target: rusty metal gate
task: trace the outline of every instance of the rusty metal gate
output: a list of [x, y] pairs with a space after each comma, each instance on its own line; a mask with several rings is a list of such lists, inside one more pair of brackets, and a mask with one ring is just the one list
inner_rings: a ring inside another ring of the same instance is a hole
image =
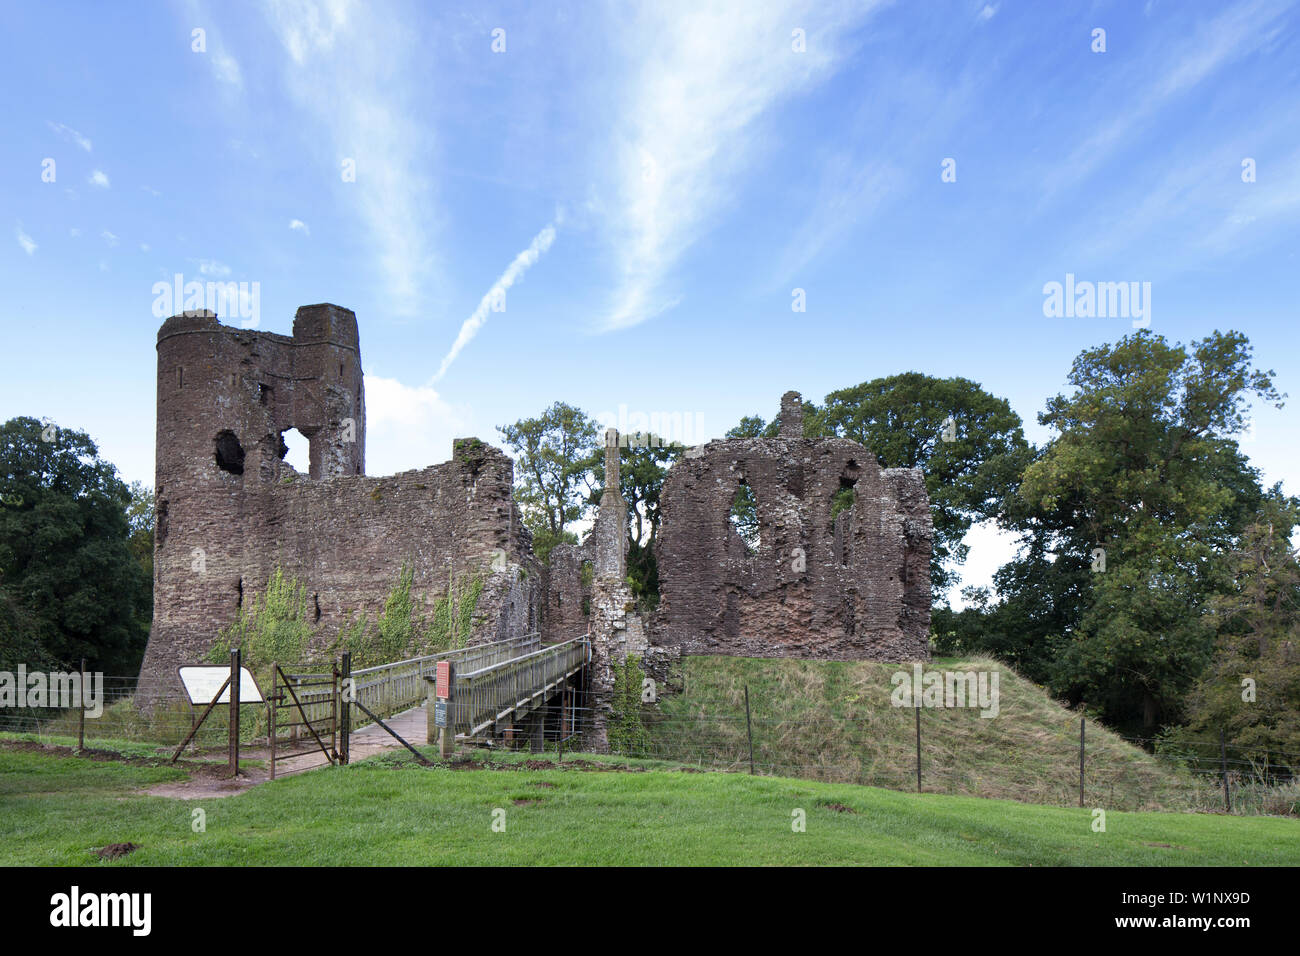
[[275, 663], [272, 668], [272, 684], [268, 704], [269, 719], [270, 779], [276, 778], [277, 761], [322, 752], [331, 765], [341, 762], [339, 749], [340, 713], [340, 671], [336, 663], [329, 673], [290, 674]]

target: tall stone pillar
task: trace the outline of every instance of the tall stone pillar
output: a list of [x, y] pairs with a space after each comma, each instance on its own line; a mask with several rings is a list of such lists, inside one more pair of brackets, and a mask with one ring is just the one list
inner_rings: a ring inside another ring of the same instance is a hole
[[778, 437], [785, 439], [803, 439], [803, 412], [801, 395], [796, 391], [788, 391], [782, 396], [780, 408]]
[[605, 434], [605, 485], [595, 523], [591, 532], [593, 575], [590, 627], [593, 650], [591, 682], [592, 696], [592, 721], [587, 743], [595, 751], [608, 751], [606, 730], [614, 686], [613, 660], [621, 661], [630, 653], [643, 657], [648, 643], [645, 630], [635, 612], [635, 601], [626, 580], [628, 519], [626, 502], [620, 491], [619, 432], [611, 427]]

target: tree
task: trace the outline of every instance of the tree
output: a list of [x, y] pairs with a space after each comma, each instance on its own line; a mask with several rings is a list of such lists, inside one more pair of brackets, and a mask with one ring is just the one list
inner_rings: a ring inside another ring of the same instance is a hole
[[0, 662], [9, 670], [19, 663], [46, 668], [71, 668], [84, 657], [91, 669], [127, 675], [137, 670], [147, 641], [151, 615], [151, 580], [131, 551], [128, 515], [132, 495], [86, 433], [44, 425], [32, 417], [19, 417], [0, 425]]
[[1282, 405], [1271, 375], [1253, 368], [1249, 343], [1239, 332], [1215, 333], [1185, 349], [1143, 329], [1114, 344], [1085, 351], [1075, 361], [1068, 379], [1075, 392], [1052, 398], [1038, 420], [1059, 432], [1025, 472], [1016, 499], [1007, 508], [1006, 521], [1037, 541], [1037, 561], [1052, 556], [1070, 571], [1056, 582], [1079, 595], [1011, 593], [1009, 600], [1023, 604], [1060, 599], [1074, 620], [1056, 620], [1049, 636], [1052, 686], [1061, 694], [1102, 707], [1112, 722], [1138, 722], [1150, 732], [1160, 720], [1177, 718], [1181, 699], [1209, 662], [1220, 622], [1212, 612], [1213, 597], [1231, 582], [1224, 559], [1262, 501], [1257, 473], [1241, 455], [1233, 436], [1243, 430], [1249, 396]]
[[1211, 602], [1212, 612], [1222, 620], [1213, 660], [1188, 697], [1186, 738], [1217, 744], [1217, 735], [1222, 730], [1231, 746], [1260, 753], [1260, 763], [1277, 764], [1276, 752], [1290, 755], [1283, 760], [1294, 767], [1300, 752], [1300, 558], [1289, 541], [1300, 518], [1300, 499], [1284, 496], [1279, 486], [1275, 486], [1227, 559], [1231, 585]]
[[910, 371], [828, 393], [823, 407], [805, 416], [805, 432], [854, 439], [873, 452], [882, 468], [921, 468], [931, 504], [934, 532], [930, 579], [935, 596], [942, 596], [956, 579], [956, 569], [966, 558], [965, 534], [975, 522], [996, 517], [1030, 457], [1020, 418], [1006, 401], [983, 390], [979, 384], [964, 378], [937, 378]]
[[141, 481], [131, 482], [129, 489], [131, 498], [127, 513], [129, 533], [128, 545], [133, 555], [140, 564], [151, 582], [153, 578], [154, 534], [154, 513], [155, 499], [153, 490]]
[[536, 418], [522, 419], [511, 425], [497, 427], [504, 440], [517, 456], [518, 470], [516, 493], [525, 525], [533, 532], [535, 553], [545, 562], [552, 547], [564, 541], [576, 541], [576, 536], [566, 528], [586, 511], [590, 463], [597, 451], [599, 433], [596, 425], [582, 410], [558, 401]]

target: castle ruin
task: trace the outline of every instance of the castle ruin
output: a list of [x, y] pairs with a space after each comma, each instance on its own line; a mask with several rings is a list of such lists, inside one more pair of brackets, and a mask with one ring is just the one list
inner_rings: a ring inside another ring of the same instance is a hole
[[[154, 619], [141, 676], [150, 688], [171, 687], [178, 665], [201, 661], [247, 600], [278, 568], [307, 585], [312, 619], [322, 633], [337, 633], [355, 614], [377, 615], [405, 563], [413, 569], [412, 594], [431, 601], [471, 578], [483, 582], [468, 639], [472, 644], [537, 630], [547, 644], [587, 633], [592, 636], [596, 740], [602, 739], [613, 661], [634, 653], [657, 675], [680, 653], [904, 661], [928, 658], [931, 527], [928, 500], [919, 469], [881, 469], [870, 451], [852, 440], [803, 438], [800, 397], [783, 396], [778, 438], [724, 439], [690, 449], [669, 471], [661, 496], [662, 521], [656, 545], [661, 604], [650, 614], [637, 613], [626, 579], [628, 508], [620, 494], [618, 432], [606, 433], [604, 493], [593, 528], [581, 545], [559, 545], [541, 565], [513, 498], [513, 462], [505, 453], [476, 439], [457, 439], [446, 463], [384, 477], [364, 475], [365, 407], [357, 321], [351, 310], [323, 303], [298, 309], [290, 336], [226, 327], [207, 311], [167, 318], [158, 334]], [[743, 484], [754, 498], [759, 529], [756, 548], [743, 541], [729, 521], [730, 504]], [[284, 433], [293, 427], [310, 441], [309, 473], [303, 476], [285, 461]], [[834, 500], [853, 498], [834, 518]]]

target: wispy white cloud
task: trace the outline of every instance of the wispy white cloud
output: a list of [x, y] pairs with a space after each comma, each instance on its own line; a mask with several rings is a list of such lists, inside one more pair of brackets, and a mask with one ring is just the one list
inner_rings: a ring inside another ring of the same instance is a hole
[[997, 13], [999, 8], [999, 4], [985, 4], [977, 14], [978, 19], [982, 21], [987, 21], [993, 18]]
[[92, 185], [105, 189], [110, 188], [110, 180], [106, 173], [99, 169], [95, 169], [87, 181]]
[[47, 121], [47, 125], [55, 132], [64, 138], [74, 143], [86, 152], [92, 152], [92, 143], [90, 139], [86, 137], [76, 130], [61, 123], [56, 123], [52, 121]]
[[27, 255], [33, 256], [39, 245], [25, 232], [19, 223], [16, 228], [16, 237], [19, 244]]
[[1198, 86], [1221, 68], [1271, 42], [1277, 32], [1269, 26], [1293, 5], [1293, 0], [1244, 0], [1227, 9], [1211, 20], [1204, 21], [1196, 31], [1161, 49], [1161, 55], [1138, 58], [1134, 69], [1155, 68], [1154, 75], [1128, 77], [1125, 84], [1135, 91], [1125, 108], [1114, 112], [1114, 118], [1081, 142], [1050, 178], [1049, 198], [1062, 188], [1082, 180], [1103, 164], [1118, 150], [1131, 142], [1134, 129], [1146, 125], [1151, 117], [1182, 94]]
[[231, 268], [226, 264], [214, 259], [201, 259], [195, 260], [202, 275], [218, 278], [224, 278], [231, 274]]
[[119, 237], [110, 231], [106, 229], [101, 231], [101, 238], [111, 246], [117, 246], [119, 243]]
[[[437, 230], [432, 177], [432, 132], [410, 102], [420, 89], [399, 84], [397, 77], [417, 74], [416, 61], [426, 59], [425, 38], [391, 17], [360, 15], [349, 0], [269, 0], [270, 21], [288, 55], [285, 74], [289, 95], [327, 130], [335, 172], [369, 231], [392, 311], [405, 316], [421, 314], [435, 280], [438, 264], [429, 236]], [[349, 161], [356, 174], [354, 181], [342, 180], [343, 161]]]
[[366, 410], [367, 474], [384, 475], [427, 466], [450, 458], [453, 439], [465, 433], [468, 423], [468, 413], [449, 404], [430, 386], [408, 386], [395, 379], [367, 373], [364, 380]]
[[203, 57], [208, 63], [214, 78], [232, 93], [236, 95], [243, 91], [243, 78], [239, 63], [224, 42], [221, 32], [217, 27], [205, 4], [201, 3], [196, 0], [186, 0], [183, 4], [187, 20], [196, 27], [203, 30], [204, 49], [200, 51], [193, 51], [194, 55]]
[[795, 277], [826, 248], [832, 246], [881, 207], [890, 197], [898, 194], [905, 176], [898, 170], [882, 161], [840, 152], [826, 162], [819, 189], [800, 225], [795, 228], [772, 275], [774, 281], [783, 283]]
[[237, 60], [223, 49], [218, 48], [209, 54], [214, 76], [220, 82], [238, 88], [242, 88], [242, 74]]
[[481, 300], [474, 312], [463, 323], [456, 339], [432, 380], [440, 380], [454, 360], [472, 339], [487, 320], [489, 313], [496, 307], [498, 311], [504, 310], [506, 293], [522, 276], [550, 247], [555, 239], [556, 231], [554, 224], [548, 224], [534, 238], [528, 247], [519, 253]]
[[310, 234], [310, 229], [302, 220], [296, 219], [292, 219], [289, 224], [288, 229], [295, 231], [300, 231], [309, 236]]
[[[619, 31], [630, 40], [625, 54], [635, 65], [622, 113], [627, 119], [611, 150], [618, 170], [618, 202], [606, 204], [619, 212], [612, 229], [620, 282], [612, 307], [601, 325], [608, 330], [639, 324], [673, 305], [678, 295], [664, 288], [670, 269], [707, 226], [728, 192], [728, 186], [760, 140], [753, 127], [776, 103], [804, 91], [833, 72], [843, 60], [853, 29], [873, 11], [877, 3], [815, 4], [795, 0], [759, 4], [738, 1], [667, 8], [647, 2], [634, 23]], [[796, 50], [795, 30], [802, 31], [803, 51]]]

